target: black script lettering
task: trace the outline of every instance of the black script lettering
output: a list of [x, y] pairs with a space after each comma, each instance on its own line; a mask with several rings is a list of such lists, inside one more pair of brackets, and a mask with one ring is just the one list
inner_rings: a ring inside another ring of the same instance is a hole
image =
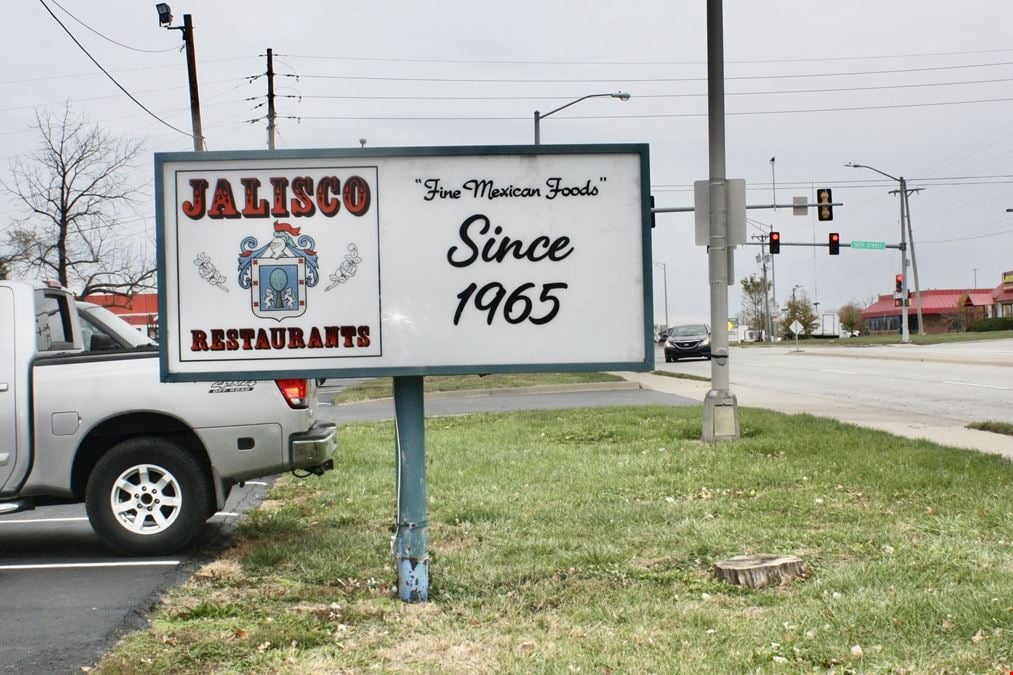
[[549, 192], [546, 196], [546, 199], [554, 199], [558, 196], [568, 197], [577, 196], [596, 196], [599, 192], [597, 186], [591, 186], [589, 178], [583, 186], [561, 186], [562, 179], [558, 177], [547, 178], [546, 183], [549, 188]]
[[[574, 251], [567, 236], [561, 236], [553, 240], [544, 235], [539, 235], [529, 245], [520, 239], [513, 239], [508, 236], [503, 236], [503, 227], [495, 226], [489, 236], [490, 224], [488, 217], [482, 214], [475, 214], [464, 221], [459, 229], [459, 237], [470, 253], [466, 253], [456, 245], [448, 249], [447, 260], [454, 267], [467, 267], [479, 259], [481, 251], [481, 261], [502, 263], [506, 258], [511, 257], [518, 260], [526, 259], [535, 262], [547, 259], [557, 262], [564, 260]], [[471, 231], [476, 222], [481, 224], [476, 235], [488, 235], [483, 245], [479, 245]], [[463, 256], [457, 254], [460, 250]]]

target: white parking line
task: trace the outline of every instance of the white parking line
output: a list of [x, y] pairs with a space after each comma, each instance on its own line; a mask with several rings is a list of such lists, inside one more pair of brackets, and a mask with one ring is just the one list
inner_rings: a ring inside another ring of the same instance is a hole
[[180, 560], [166, 560], [164, 561], [121, 561], [109, 562], [75, 563], [33, 564], [7, 565], [0, 565], [0, 571], [31, 570], [54, 569], [85, 568], [141, 567], [144, 566], [179, 566]]
[[214, 516], [231, 517], [237, 517], [241, 515], [240, 513], [234, 512], [221, 511], [215, 513]]
[[250, 485], [267, 486], [268, 484], [267, 482], [257, 481], [245, 481], [245, 484]]
[[62, 517], [58, 518], [23, 519], [7, 520], [0, 520], [0, 524], [32, 524], [52, 522], [64, 522], [87, 521], [87, 517]]
[[1001, 386], [967, 382], [953, 381], [944, 381], [941, 383], [946, 384], [957, 385], [974, 387], [992, 389], [1003, 390], [1007, 390], [1010, 388]]

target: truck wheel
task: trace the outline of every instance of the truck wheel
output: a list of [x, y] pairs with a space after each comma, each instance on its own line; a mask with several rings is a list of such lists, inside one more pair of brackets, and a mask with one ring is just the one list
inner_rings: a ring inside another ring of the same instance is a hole
[[192, 541], [211, 514], [211, 486], [205, 470], [194, 457], [177, 444], [162, 438], [142, 437], [122, 441], [98, 461], [89, 477], [86, 488], [87, 514], [94, 530], [104, 543], [120, 553], [133, 556], [170, 554], [182, 548]]

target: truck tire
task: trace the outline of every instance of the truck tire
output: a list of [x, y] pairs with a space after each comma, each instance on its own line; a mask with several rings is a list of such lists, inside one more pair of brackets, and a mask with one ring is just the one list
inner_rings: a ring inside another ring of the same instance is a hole
[[206, 470], [191, 454], [172, 441], [156, 437], [139, 437], [126, 440], [115, 446], [97, 462], [89, 477], [86, 488], [86, 507], [89, 520], [98, 537], [112, 549], [129, 556], [153, 556], [170, 554], [184, 547], [192, 541], [211, 514], [211, 485]]

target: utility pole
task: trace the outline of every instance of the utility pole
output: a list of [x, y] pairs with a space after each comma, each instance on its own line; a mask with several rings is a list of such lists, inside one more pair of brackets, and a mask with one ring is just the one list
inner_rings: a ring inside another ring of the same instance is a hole
[[916, 259], [915, 246], [910, 216], [910, 206], [908, 198], [909, 194], [913, 192], [919, 192], [921, 188], [906, 190], [903, 196], [906, 207], [905, 211], [907, 220], [908, 241], [910, 245], [911, 253], [911, 260], [913, 273], [915, 293], [915, 303], [919, 335], [924, 335], [925, 331], [922, 313], [922, 298], [921, 298], [917, 263]]
[[728, 318], [728, 288], [733, 247], [729, 242], [725, 151], [723, 25], [722, 0], [707, 0], [707, 51], [708, 75], [709, 209], [708, 268], [710, 291], [710, 313], [712, 334], [711, 387], [704, 400], [703, 428], [702, 439], [706, 442], [740, 439], [740, 427], [737, 400], [730, 387], [728, 332], [725, 328]]
[[202, 151], [204, 147], [204, 140], [201, 123], [194, 41], [192, 21], [190, 14], [184, 14], [183, 37], [185, 46], [188, 69], [188, 75], [194, 148], [195, 151]]
[[[756, 260], [761, 263], [763, 291], [764, 291], [764, 316], [762, 324], [763, 329], [766, 334], [765, 341], [771, 341], [773, 334], [773, 322], [770, 307], [770, 285], [768, 284], [766, 243], [768, 236], [766, 233], [758, 235], [752, 235], [752, 239], [760, 240], [761, 244], [761, 251]], [[771, 260], [771, 265], [773, 265], [773, 256], [770, 256]]]
[[268, 87], [267, 100], [267, 121], [268, 147], [271, 151], [275, 149], [275, 104], [274, 81], [273, 56], [273, 49], [267, 48], [267, 83]]

